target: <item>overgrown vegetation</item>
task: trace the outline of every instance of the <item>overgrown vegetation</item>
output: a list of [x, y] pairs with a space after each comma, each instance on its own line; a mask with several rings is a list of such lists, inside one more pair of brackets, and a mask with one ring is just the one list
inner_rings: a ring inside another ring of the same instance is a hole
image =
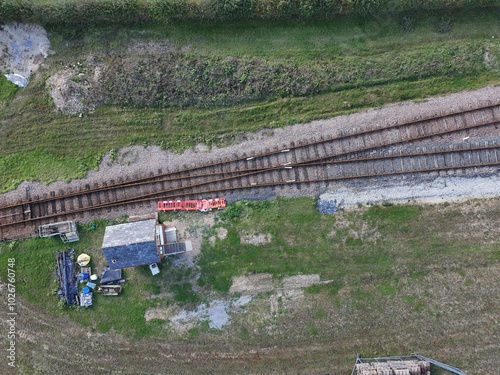
[[146, 107], [187, 107], [191, 106], [208, 107], [224, 106], [260, 100], [273, 100], [289, 97], [310, 96], [360, 87], [367, 87], [395, 82], [417, 80], [433, 76], [471, 75], [486, 70], [483, 60], [486, 44], [458, 43], [442, 43], [385, 52], [362, 59], [355, 55], [341, 56], [328, 60], [310, 61], [307, 65], [281, 64], [274, 64], [255, 59], [249, 60], [205, 56], [192, 53], [167, 53], [142, 57], [132, 56], [121, 59], [114, 57], [111, 64], [107, 67], [105, 78], [96, 90], [109, 98], [108, 102], [113, 104]]

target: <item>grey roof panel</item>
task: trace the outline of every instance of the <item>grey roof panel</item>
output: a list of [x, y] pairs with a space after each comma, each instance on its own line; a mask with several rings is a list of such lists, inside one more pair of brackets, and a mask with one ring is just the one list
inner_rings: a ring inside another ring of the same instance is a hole
[[125, 245], [115, 246], [104, 248], [102, 249], [110, 268], [115, 269], [146, 265], [153, 263], [160, 262], [161, 260], [158, 254], [156, 245], [154, 241], [147, 241], [149, 242], [136, 243]]

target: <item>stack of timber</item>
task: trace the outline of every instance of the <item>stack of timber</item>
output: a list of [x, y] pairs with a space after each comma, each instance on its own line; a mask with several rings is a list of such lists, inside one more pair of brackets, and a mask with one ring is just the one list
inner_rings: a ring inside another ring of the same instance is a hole
[[356, 374], [359, 375], [430, 375], [430, 363], [426, 361], [410, 360], [404, 361], [396, 361], [378, 362], [360, 363], [356, 364]]

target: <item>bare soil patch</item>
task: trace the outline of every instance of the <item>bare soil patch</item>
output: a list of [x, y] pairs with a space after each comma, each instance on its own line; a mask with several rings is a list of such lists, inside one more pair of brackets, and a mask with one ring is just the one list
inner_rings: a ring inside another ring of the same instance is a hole
[[312, 274], [310, 275], [297, 275], [284, 277], [282, 281], [282, 288], [285, 290], [303, 288], [311, 286], [320, 282], [320, 276], [317, 274]]
[[218, 239], [221, 240], [226, 238], [228, 233], [227, 229], [226, 229], [222, 227], [219, 227], [215, 229], [216, 234], [208, 238], [208, 239], [211, 244], [215, 244], [215, 243]]
[[202, 241], [207, 234], [209, 230], [214, 224], [214, 213], [197, 213], [199, 212], [191, 213], [185, 212], [180, 214], [177, 218], [164, 223], [169, 226], [175, 227], [177, 230], [178, 241], [188, 240], [191, 241], [192, 247], [192, 251], [177, 255], [174, 261], [175, 264], [180, 265], [193, 266], [195, 258], [200, 255]]
[[320, 276], [316, 274], [306, 275], [285, 276], [281, 281], [273, 279], [272, 275], [267, 273], [259, 273], [245, 276], [234, 277], [230, 291], [231, 294], [239, 293], [243, 293], [252, 295], [260, 293], [264, 293], [275, 289], [286, 290], [290, 290], [303, 288], [320, 283]]
[[261, 245], [265, 244], [270, 243], [272, 238], [271, 234], [267, 233], [251, 234], [246, 234], [244, 233], [240, 235], [240, 242], [243, 244]]
[[93, 111], [95, 108], [95, 104], [91, 99], [91, 87], [88, 81], [82, 79], [82, 78], [78, 73], [75, 77], [75, 73], [69, 69], [65, 69], [58, 72], [52, 76], [47, 81], [47, 88], [56, 108], [63, 113], [75, 115]]
[[[257, 317], [259, 320], [271, 317], [276, 317], [285, 312], [290, 312], [299, 309], [304, 297], [303, 288], [320, 283], [320, 275], [300, 275], [285, 277], [281, 282], [274, 280], [270, 274], [255, 274], [234, 278], [228, 297], [215, 296], [203, 298], [205, 302], [199, 304], [193, 308], [187, 309], [174, 305], [163, 307], [159, 306], [146, 309], [144, 317], [147, 322], [156, 319], [165, 321], [165, 329], [170, 329], [177, 335], [183, 335], [203, 322], [208, 322], [210, 328], [219, 330], [227, 327], [235, 315], [247, 312], [244, 308], [252, 301], [253, 297], [261, 294], [260, 298], [268, 301], [267, 308], [258, 313], [265, 315]], [[242, 294], [235, 299], [234, 294]], [[266, 296], [269, 291], [273, 293]]]
[[242, 276], [233, 278], [233, 281], [229, 292], [233, 294], [237, 293], [246, 294], [254, 294], [268, 292], [274, 289], [274, 283], [273, 278], [271, 274], [264, 273], [262, 274], [255, 274], [246, 276]]

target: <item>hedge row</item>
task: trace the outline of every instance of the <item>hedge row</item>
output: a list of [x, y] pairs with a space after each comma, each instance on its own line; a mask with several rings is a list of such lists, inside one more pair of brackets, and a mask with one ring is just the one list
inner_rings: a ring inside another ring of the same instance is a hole
[[451, 9], [489, 7], [500, 7], [500, 0], [306, 0], [55, 0], [51, 1], [27, 0], [0, 0], [0, 23], [12, 21], [32, 22], [44, 25], [81, 25], [134, 24], [147, 21], [162, 22], [172, 20], [200, 20], [221, 21], [235, 19], [306, 19], [317, 18], [328, 19], [340, 16], [357, 15], [367, 15], [387, 12], [422, 11], [436, 9]]

